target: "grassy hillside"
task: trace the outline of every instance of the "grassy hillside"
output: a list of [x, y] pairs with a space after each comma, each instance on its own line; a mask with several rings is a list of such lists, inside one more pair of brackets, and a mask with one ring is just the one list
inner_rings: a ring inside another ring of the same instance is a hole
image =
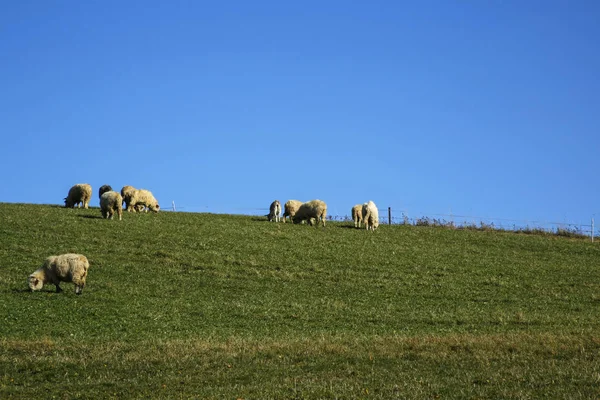
[[[412, 226], [382, 226], [374, 233], [354, 229], [349, 223], [329, 223], [326, 228], [267, 222], [266, 218], [193, 213], [125, 214], [123, 221], [101, 220], [99, 209], [67, 209], [49, 205], [0, 204], [0, 398], [461, 398], [595, 398], [600, 396], [600, 244], [577, 238]], [[28, 292], [26, 278], [51, 254], [82, 252], [91, 262], [88, 284], [80, 297], [75, 295], [73, 284], [62, 284], [63, 293], [55, 294], [53, 284], [36, 293]]]

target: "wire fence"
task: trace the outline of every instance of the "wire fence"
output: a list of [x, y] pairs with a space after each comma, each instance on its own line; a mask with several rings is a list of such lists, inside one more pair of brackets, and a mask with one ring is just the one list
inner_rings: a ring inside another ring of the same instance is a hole
[[[389, 207], [385, 209], [378, 209], [380, 224], [391, 225], [435, 226], [459, 229], [471, 229], [509, 231], [529, 233], [539, 232], [567, 236], [583, 236], [590, 237], [593, 242], [600, 234], [600, 229], [595, 226], [593, 216], [588, 224], [534, 220], [524, 220], [507, 218], [474, 216], [453, 214], [431, 214], [427, 216], [412, 217], [404, 210], [399, 210]], [[204, 212], [220, 214], [233, 214], [259, 216], [267, 216], [269, 208], [232, 208], [222, 209], [206, 206], [177, 206], [172, 202], [171, 208], [161, 210], [176, 212]], [[353, 223], [352, 217], [348, 215], [338, 215], [334, 214], [326, 216], [328, 221], [344, 222]]]

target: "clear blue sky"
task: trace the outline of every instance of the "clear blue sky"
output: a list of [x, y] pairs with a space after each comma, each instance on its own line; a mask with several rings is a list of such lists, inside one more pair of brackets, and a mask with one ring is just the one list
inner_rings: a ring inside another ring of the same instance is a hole
[[165, 209], [174, 201], [186, 211], [253, 213], [252, 209], [268, 207], [271, 201], [322, 199], [329, 204], [329, 214], [348, 215], [353, 204], [374, 200], [381, 209], [403, 210], [411, 217], [446, 213], [514, 219], [586, 223], [600, 210], [599, 168], [600, 150], [600, 3], [595, 1], [436, 1], [316, 2], [247, 1], [217, 2], [191, 1], [18, 1], [0, 2], [0, 100], [1, 168], [0, 202], [61, 204], [71, 184], [87, 182], [94, 186], [93, 206], [98, 206], [97, 187], [108, 183], [118, 190], [126, 184], [151, 190]]

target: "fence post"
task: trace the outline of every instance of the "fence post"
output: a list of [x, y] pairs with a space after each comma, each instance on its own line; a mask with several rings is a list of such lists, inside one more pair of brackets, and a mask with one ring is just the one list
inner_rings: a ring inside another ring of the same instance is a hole
[[391, 207], [388, 207], [388, 224], [391, 225], [392, 225], [392, 218]]
[[594, 219], [592, 216], [591, 223], [591, 241], [594, 242]]

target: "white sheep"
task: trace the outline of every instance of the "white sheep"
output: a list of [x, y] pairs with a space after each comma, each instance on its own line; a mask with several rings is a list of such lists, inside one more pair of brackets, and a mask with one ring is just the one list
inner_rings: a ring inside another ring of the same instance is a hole
[[133, 211], [132, 210], [131, 206], [130, 208], [131, 199], [136, 190], [133, 186], [128, 185], [124, 185], [126, 186], [123, 186], [120, 193], [121, 193], [122, 199], [125, 204], [125, 209], [129, 212]]
[[81, 203], [85, 209], [88, 209], [89, 202], [91, 198], [92, 194], [92, 186], [86, 183], [84, 184], [77, 184], [71, 187], [66, 198], [64, 197], [65, 207], [70, 208], [74, 208], [75, 204], [79, 208]]
[[370, 202], [364, 204], [362, 210], [362, 216], [363, 222], [367, 230], [371, 230], [374, 231], [379, 226], [379, 222], [378, 209], [373, 201], [368, 201]]
[[299, 223], [304, 221], [308, 221], [311, 225], [313, 224], [312, 219], [315, 218], [317, 226], [321, 220], [324, 228], [325, 226], [326, 217], [327, 211], [327, 207], [326, 203], [322, 201], [317, 199], [302, 204], [298, 209], [295, 214], [292, 218], [294, 223]]
[[55, 284], [57, 293], [62, 291], [59, 285], [60, 282], [71, 282], [75, 284], [75, 293], [80, 295], [86, 283], [86, 279], [89, 267], [88, 259], [84, 255], [78, 254], [63, 254], [56, 256], [51, 256], [46, 259], [42, 266], [28, 277], [28, 283], [29, 287], [32, 291], [36, 291], [42, 289], [43, 285], [47, 283]]
[[281, 205], [279, 201], [280, 200], [276, 200], [271, 203], [269, 210], [268, 218], [269, 222], [275, 220], [275, 222], [279, 222], [280, 221], [281, 209]]
[[101, 211], [103, 218], [107, 218], [112, 219], [115, 211], [119, 217], [119, 220], [122, 220], [122, 201], [123, 203], [122, 196], [117, 192], [113, 191], [109, 191], [102, 194], [100, 198], [100, 205]]
[[353, 207], [351, 212], [354, 223], [355, 228], [360, 228], [363, 218], [362, 216], [363, 204], [358, 204]]
[[293, 220], [293, 218], [299, 208], [302, 204], [302, 202], [297, 200], [288, 200], [284, 205], [283, 221], [285, 224], [286, 220], [286, 216]]
[[156, 213], [159, 211], [160, 207], [157, 201], [149, 190], [143, 189], [137, 189], [134, 193], [130, 201], [129, 207], [137, 211], [141, 211], [140, 206], [145, 207], [147, 213], [148, 209]]
[[102, 194], [107, 193], [105, 192], [111, 191], [113, 190], [111, 186], [109, 185], [102, 185], [99, 189], [99, 198], [101, 198]]

